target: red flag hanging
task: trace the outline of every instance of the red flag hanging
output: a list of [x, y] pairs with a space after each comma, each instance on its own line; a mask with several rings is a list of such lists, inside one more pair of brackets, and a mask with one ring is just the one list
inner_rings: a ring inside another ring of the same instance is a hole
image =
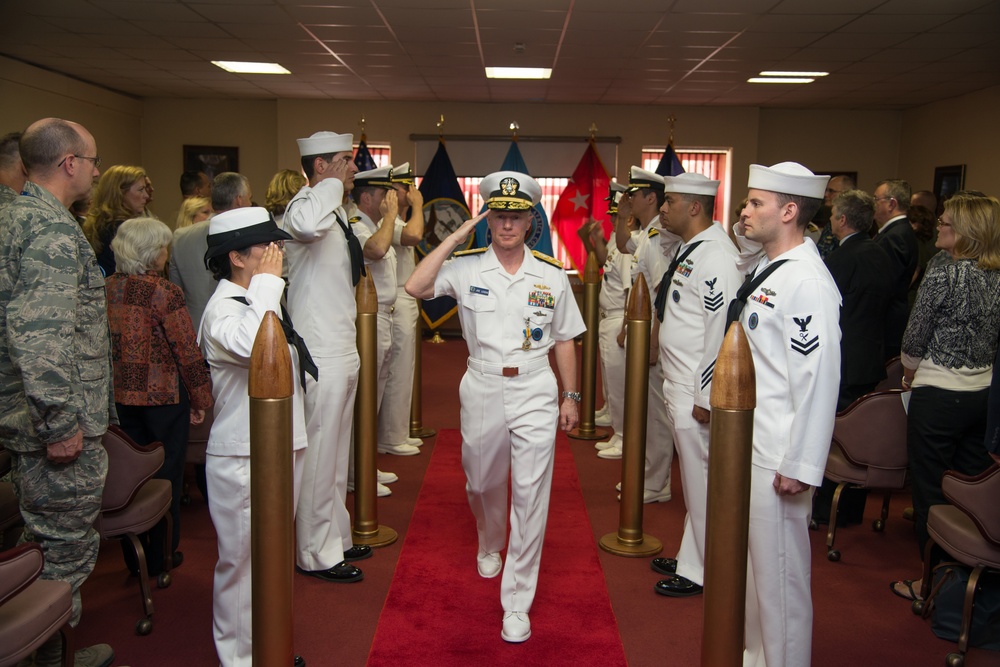
[[591, 140], [580, 162], [574, 171], [569, 183], [560, 196], [552, 217], [551, 226], [556, 232], [573, 266], [577, 271], [582, 272], [586, 261], [586, 251], [577, 233], [578, 229], [591, 219], [601, 221], [606, 235], [610, 233], [612, 223], [607, 214], [608, 204], [605, 199], [608, 195], [609, 183], [610, 179], [596, 149], [595, 142]]

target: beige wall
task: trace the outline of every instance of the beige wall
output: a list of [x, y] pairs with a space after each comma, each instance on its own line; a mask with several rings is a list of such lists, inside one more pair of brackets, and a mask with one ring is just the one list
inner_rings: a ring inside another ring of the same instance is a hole
[[104, 165], [121, 164], [139, 164], [142, 158], [141, 129], [143, 110], [143, 101], [43, 70], [0, 56], [0, 134], [24, 129], [34, 121], [47, 117], [58, 117], [82, 123], [94, 136]]
[[997, 119], [1000, 108], [1000, 85], [974, 93], [905, 111], [902, 117], [902, 132], [903, 140], [899, 155], [900, 175], [909, 181], [915, 190], [933, 188], [934, 167], [966, 164], [965, 187], [979, 190], [1000, 197], [1000, 124]]
[[663, 145], [669, 132], [665, 117], [672, 113], [677, 117], [675, 142], [682, 146], [733, 148], [732, 180], [734, 201], [742, 197], [749, 164], [796, 160], [818, 170], [857, 170], [861, 187], [870, 189], [881, 178], [896, 176], [910, 180], [916, 189], [931, 187], [935, 165], [968, 164], [966, 186], [1000, 193], [1000, 162], [994, 157], [1000, 146], [1000, 128], [993, 117], [1000, 106], [1000, 87], [905, 111], [794, 110], [739, 107], [684, 107], [588, 105], [367, 102], [290, 100], [260, 101], [152, 98], [139, 100], [0, 57], [0, 133], [21, 128], [41, 117], [53, 115], [80, 121], [94, 133], [105, 164], [142, 163], [158, 188], [153, 211], [169, 222], [179, 203], [177, 180], [182, 170], [182, 146], [188, 143], [239, 147], [241, 171], [250, 178], [257, 202], [261, 202], [270, 176], [280, 168], [298, 168], [296, 139], [321, 129], [358, 133], [361, 116], [366, 117], [368, 141], [392, 143], [394, 161], [414, 160], [413, 134], [435, 134], [438, 117], [445, 114], [444, 135], [475, 134], [506, 135], [509, 122], [518, 121], [522, 135], [586, 135], [592, 122], [597, 124], [600, 136], [620, 136], [616, 164], [610, 159], [605, 166], [621, 178], [629, 165], [637, 162], [643, 145]]

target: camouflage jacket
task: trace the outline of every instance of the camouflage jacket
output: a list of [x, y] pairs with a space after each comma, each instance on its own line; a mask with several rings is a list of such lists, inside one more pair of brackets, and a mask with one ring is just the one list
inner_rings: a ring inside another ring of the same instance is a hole
[[0, 210], [2, 210], [15, 201], [20, 194], [8, 186], [0, 184]]
[[0, 212], [0, 440], [8, 450], [33, 451], [73, 436], [79, 427], [86, 437], [101, 437], [110, 422], [117, 420], [113, 402], [112, 373], [104, 281], [92, 249], [70, 212], [48, 191], [28, 181], [24, 195]]

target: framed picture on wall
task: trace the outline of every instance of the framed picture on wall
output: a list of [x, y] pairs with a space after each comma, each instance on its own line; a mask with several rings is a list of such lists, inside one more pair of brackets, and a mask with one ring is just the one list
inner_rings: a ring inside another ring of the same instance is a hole
[[939, 202], [943, 202], [952, 196], [957, 191], [964, 189], [965, 165], [959, 165], [936, 167], [935, 169], [933, 190]]
[[239, 152], [238, 147], [211, 146], [183, 145], [183, 167], [185, 171], [203, 171], [211, 179], [221, 172], [239, 172], [238, 156]]

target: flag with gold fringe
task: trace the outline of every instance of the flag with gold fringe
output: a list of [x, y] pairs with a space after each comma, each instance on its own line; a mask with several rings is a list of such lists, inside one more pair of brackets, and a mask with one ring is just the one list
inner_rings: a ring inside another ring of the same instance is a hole
[[[419, 189], [424, 199], [425, 232], [424, 238], [416, 247], [418, 257], [423, 258], [470, 217], [469, 208], [447, 152], [443, 138], [439, 140], [438, 148], [425, 173]], [[433, 329], [438, 327], [456, 312], [456, 301], [450, 297], [440, 297], [421, 301], [421, 314], [428, 326]], [[454, 250], [463, 250], [471, 247], [475, 234], [470, 234], [468, 240]]]
[[552, 217], [552, 227], [558, 235], [558, 239], [565, 250], [574, 269], [582, 273], [587, 257], [587, 252], [577, 232], [582, 225], [593, 219], [601, 221], [607, 235], [610, 231], [611, 221], [607, 214], [608, 205], [604, 199], [607, 195], [610, 179], [597, 151], [595, 141], [591, 139], [584, 154], [575, 170], [568, 184], [560, 196]]

